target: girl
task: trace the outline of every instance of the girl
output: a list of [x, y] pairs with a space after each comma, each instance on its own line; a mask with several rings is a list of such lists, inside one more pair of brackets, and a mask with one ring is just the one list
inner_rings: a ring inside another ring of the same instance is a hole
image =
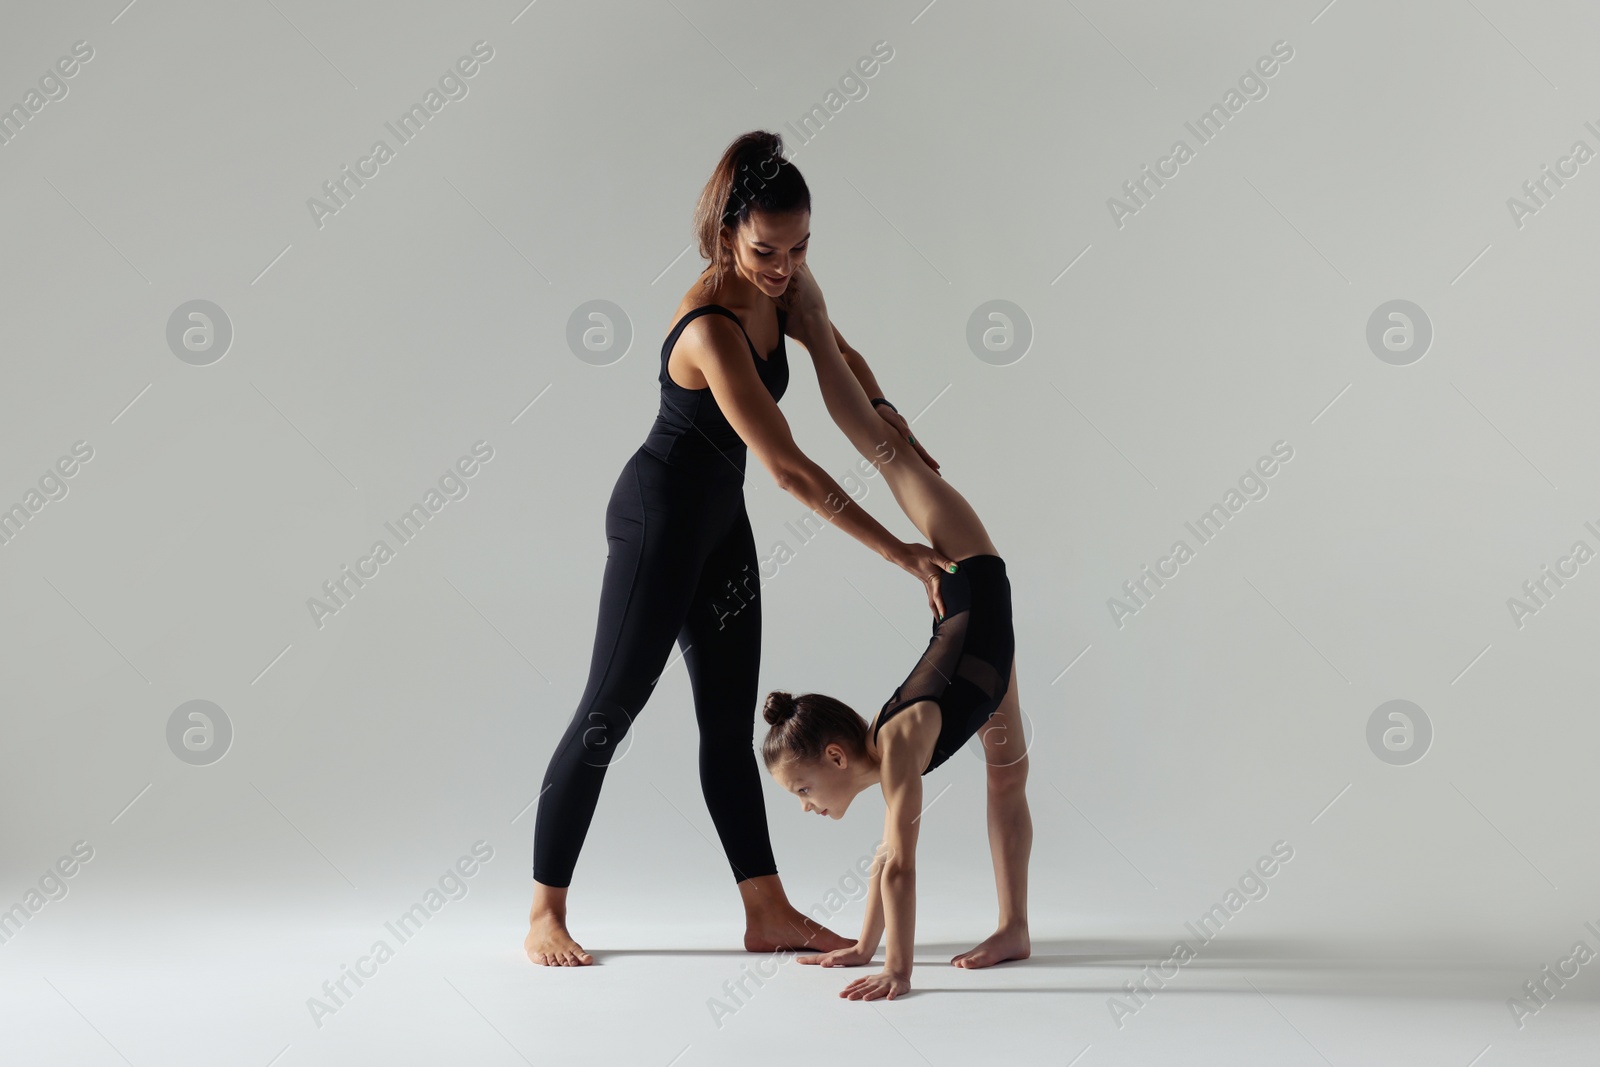
[[[763, 760], [776, 782], [801, 799], [802, 809], [839, 820], [858, 793], [878, 783], [887, 805], [882, 848], [875, 858], [862, 933], [855, 945], [803, 958], [799, 962], [846, 967], [870, 963], [886, 927], [888, 939], [884, 971], [854, 981], [839, 994], [849, 999], [893, 998], [910, 990], [915, 906], [915, 849], [923, 798], [920, 778], [949, 758], [976, 732], [981, 737], [987, 764], [988, 828], [999, 901], [999, 927], [991, 937], [950, 962], [967, 969], [1028, 957], [1030, 950], [1026, 913], [1026, 874], [1033, 830], [1024, 792], [1027, 769], [1015, 671], [1010, 588], [1006, 567], [967, 500], [907, 449], [880, 467], [898, 503], [936, 551], [957, 561], [956, 572], [942, 576], [942, 603], [925, 652], [868, 726], [856, 712], [830, 696], [773, 691], [767, 698], [763, 716], [771, 726], [763, 743]], [[832, 337], [822, 298], [807, 267], [801, 266], [790, 285], [791, 333], [810, 351], [829, 413], [864, 457], [875, 458], [888, 434], [874, 410], [888, 401], [871, 400], [850, 373]]]
[[[760, 776], [752, 749], [761, 637], [758, 563], [742, 492], [747, 446], [785, 489], [836, 525], [919, 578], [937, 603], [937, 571], [953, 562], [925, 545], [903, 543], [856, 505], [832, 478], [799, 450], [777, 405], [788, 383], [783, 296], [792, 272], [803, 263], [809, 241], [809, 191], [797, 168], [784, 159], [778, 135], [756, 130], [731, 142], [701, 194], [694, 217], [700, 253], [712, 263], [681, 300], [660, 354], [660, 412], [647, 438], [622, 468], [606, 509], [607, 554], [588, 681], [574, 714], [549, 761], [537, 807], [533, 853], [534, 894], [524, 952], [538, 965], [579, 966], [594, 962], [567, 930], [567, 894], [608, 766], [667, 664], [675, 640], [681, 646], [694, 697], [702, 791], [745, 909], [745, 949], [762, 952], [788, 948], [834, 949], [850, 943], [792, 907], [780, 883], [768, 833]], [[866, 363], [828, 325], [834, 354], [850, 352], [847, 374], [859, 376], [860, 388], [879, 389]], [[881, 434], [909, 432], [900, 415], [884, 411]], [[920, 451], [911, 457], [925, 467], [933, 461]]]

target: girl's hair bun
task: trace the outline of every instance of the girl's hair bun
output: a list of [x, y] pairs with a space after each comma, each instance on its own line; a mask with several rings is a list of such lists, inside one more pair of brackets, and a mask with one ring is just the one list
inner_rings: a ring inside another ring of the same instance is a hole
[[761, 746], [762, 759], [769, 772], [784, 764], [807, 763], [820, 759], [827, 746], [836, 741], [841, 743], [857, 758], [864, 757], [867, 750], [867, 725], [853, 709], [832, 697], [814, 692], [795, 694], [781, 690], [772, 690], [767, 694], [762, 715], [769, 727]]
[[767, 697], [763, 711], [763, 718], [770, 725], [780, 725], [796, 714], [796, 705], [794, 696], [786, 691], [772, 691]]

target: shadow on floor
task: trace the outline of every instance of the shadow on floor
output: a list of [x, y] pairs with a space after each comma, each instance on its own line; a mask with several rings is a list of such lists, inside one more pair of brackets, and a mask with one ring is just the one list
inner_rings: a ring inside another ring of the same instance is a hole
[[[1541, 978], [1540, 968], [1567, 953], [1565, 947], [1544, 961], [1504, 946], [1480, 949], [1442, 942], [1319, 942], [1301, 939], [1229, 937], [1224, 933], [1203, 944], [1192, 934], [1185, 940], [1194, 955], [1181, 964], [1174, 955], [1175, 938], [1077, 939], [1035, 939], [1028, 960], [1012, 961], [984, 970], [964, 971], [961, 986], [933, 985], [958, 970], [949, 966], [949, 958], [973, 947], [974, 942], [919, 942], [915, 956], [916, 992], [1003, 993], [1081, 993], [1128, 996], [1124, 983], [1144, 978], [1149, 989], [1166, 993], [1295, 993], [1349, 996], [1484, 997], [1496, 1000], [1524, 996], [1523, 983]], [[707, 948], [654, 949], [594, 951], [596, 963], [636, 956], [752, 958], [771, 954]], [[1575, 1001], [1600, 1000], [1600, 991], [1580, 973], [1563, 988], [1550, 987], [1560, 999]], [[838, 970], [840, 974], [869, 971], [863, 967]], [[872, 966], [881, 965], [882, 948]]]

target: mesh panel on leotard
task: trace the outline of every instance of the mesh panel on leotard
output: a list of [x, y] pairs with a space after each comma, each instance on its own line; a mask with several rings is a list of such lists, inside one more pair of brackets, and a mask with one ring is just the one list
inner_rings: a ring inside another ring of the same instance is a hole
[[962, 676], [962, 663], [973, 658], [962, 654], [967, 625], [970, 620], [970, 610], [962, 610], [948, 616], [935, 630], [917, 663], [886, 704], [877, 721], [877, 728], [891, 715], [907, 705], [928, 699], [938, 701], [955, 678]]
[[941, 730], [925, 773], [942, 763], [982, 727], [999, 705], [1009, 684], [1013, 648], [1009, 586], [1000, 557], [981, 556], [965, 559], [956, 573], [942, 580], [941, 590], [949, 616], [942, 622], [936, 622], [929, 643], [915, 667], [880, 710], [873, 727], [874, 739], [885, 722], [901, 709], [922, 700], [933, 700], [940, 708]]

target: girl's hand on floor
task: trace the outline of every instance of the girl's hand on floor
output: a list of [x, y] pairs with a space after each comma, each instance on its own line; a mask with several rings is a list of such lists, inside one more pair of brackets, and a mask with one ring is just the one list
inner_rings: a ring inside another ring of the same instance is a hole
[[884, 971], [876, 975], [860, 978], [851, 983], [839, 996], [856, 1000], [893, 999], [910, 991], [909, 980]]
[[796, 957], [801, 964], [819, 964], [824, 967], [837, 966], [858, 966], [872, 962], [873, 953], [864, 950], [859, 942], [849, 947], [822, 954]]

